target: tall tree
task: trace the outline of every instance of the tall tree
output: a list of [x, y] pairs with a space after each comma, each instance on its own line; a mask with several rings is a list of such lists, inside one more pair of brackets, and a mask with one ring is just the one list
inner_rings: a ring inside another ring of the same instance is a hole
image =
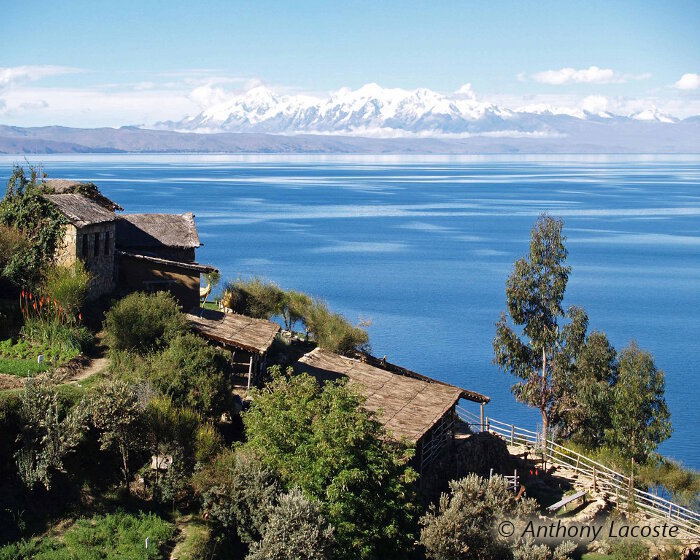
[[639, 348], [634, 340], [620, 352], [617, 380], [613, 394], [613, 405], [611, 409], [611, 427], [605, 434], [610, 443], [620, 448], [625, 456], [632, 461], [645, 461], [661, 442], [670, 437], [672, 430], [669, 411], [664, 398], [665, 384], [665, 375], [663, 370], [657, 368], [651, 354]]
[[554, 365], [556, 356], [567, 344], [567, 334], [573, 337], [586, 329], [581, 323], [588, 318], [576, 308], [571, 309], [569, 315], [573, 325], [564, 332], [560, 329], [560, 322], [565, 316], [562, 303], [571, 268], [566, 265], [567, 251], [564, 244], [566, 238], [562, 234], [563, 221], [544, 214], [538, 218], [532, 230], [529, 254], [515, 262], [513, 270], [506, 283], [507, 309], [514, 324], [522, 328], [522, 338], [509, 324], [504, 312], [496, 325], [496, 334], [493, 344], [495, 356], [494, 361], [498, 366], [522, 380], [511, 387], [517, 400], [538, 408], [541, 413], [545, 438], [557, 403], [558, 381]]

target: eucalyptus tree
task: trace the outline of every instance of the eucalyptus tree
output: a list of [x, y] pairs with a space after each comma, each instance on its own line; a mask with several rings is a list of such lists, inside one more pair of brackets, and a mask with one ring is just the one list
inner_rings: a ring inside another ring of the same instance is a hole
[[[579, 308], [573, 308], [565, 315], [562, 304], [571, 268], [566, 265], [567, 250], [564, 244], [566, 238], [562, 233], [563, 221], [543, 214], [537, 220], [532, 230], [528, 255], [516, 261], [506, 284], [507, 309], [514, 326], [520, 328], [520, 333], [510, 326], [504, 311], [496, 325], [496, 335], [493, 342], [495, 356], [494, 363], [521, 380], [511, 387], [517, 400], [538, 408], [542, 414], [543, 431], [545, 438], [560, 401], [558, 397], [562, 384], [562, 368], [557, 366], [558, 355], [566, 348], [581, 344], [587, 325], [587, 316]], [[560, 324], [568, 316], [571, 322], [564, 330]]]

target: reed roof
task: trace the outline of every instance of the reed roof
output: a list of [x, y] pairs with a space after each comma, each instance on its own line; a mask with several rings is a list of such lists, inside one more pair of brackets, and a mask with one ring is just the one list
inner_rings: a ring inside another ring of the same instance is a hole
[[278, 324], [262, 319], [257, 319], [237, 314], [231, 314], [209, 309], [197, 308], [191, 310], [187, 315], [187, 319], [192, 329], [202, 336], [220, 343], [260, 354], [266, 353], [280, 329]]
[[210, 265], [201, 264], [196, 262], [187, 262], [169, 259], [136, 253], [118, 250], [117, 253], [120, 256], [166, 266], [170, 266], [182, 269], [203, 273], [209, 273], [217, 270], [216, 268]]
[[150, 248], [163, 246], [189, 249], [201, 246], [194, 220], [194, 213], [176, 214], [151, 213], [147, 214], [130, 214], [120, 215], [116, 223], [116, 237], [118, 245], [123, 248]]
[[46, 194], [42, 196], [53, 203], [62, 214], [74, 225], [79, 228], [94, 224], [113, 221], [116, 218], [114, 213], [86, 197], [80, 194], [74, 193], [64, 193], [60, 194]]
[[295, 373], [307, 373], [322, 382], [348, 378], [351, 385], [357, 388], [366, 399], [365, 408], [378, 414], [378, 419], [398, 438], [404, 437], [415, 444], [455, 405], [462, 395], [461, 388], [442, 383], [434, 383], [393, 373], [358, 360], [338, 355], [318, 348], [299, 359], [294, 366]]

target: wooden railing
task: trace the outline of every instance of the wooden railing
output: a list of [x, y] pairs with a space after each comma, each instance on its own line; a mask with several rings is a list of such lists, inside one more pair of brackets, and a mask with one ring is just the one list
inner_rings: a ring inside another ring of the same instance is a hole
[[590, 479], [594, 491], [601, 491], [608, 494], [608, 498], [621, 510], [632, 511], [636, 510], [658, 520], [672, 521], [686, 533], [695, 538], [700, 538], [700, 513], [635, 487], [631, 478], [596, 461], [549, 439], [545, 441], [541, 434], [490, 418], [485, 418], [482, 425], [481, 419], [461, 406], [457, 406], [457, 415], [475, 431], [487, 431], [503, 438], [509, 445], [523, 445], [532, 447], [536, 453], [540, 453], [543, 460], [564, 467]]

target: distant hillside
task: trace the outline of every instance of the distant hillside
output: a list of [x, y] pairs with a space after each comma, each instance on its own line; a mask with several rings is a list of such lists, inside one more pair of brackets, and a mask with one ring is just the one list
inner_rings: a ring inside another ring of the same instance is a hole
[[556, 132], [548, 135], [477, 134], [464, 138], [435, 137], [388, 138], [311, 134], [292, 135], [230, 132], [202, 133], [144, 129], [135, 127], [84, 129], [53, 126], [29, 128], [0, 126], [0, 153], [12, 154], [53, 153], [165, 153], [306, 153], [329, 154], [503, 154], [554, 153], [700, 153], [700, 119], [694, 118], [672, 123], [629, 119], [583, 119], [562, 115], [550, 116], [550, 123], [558, 123]]

